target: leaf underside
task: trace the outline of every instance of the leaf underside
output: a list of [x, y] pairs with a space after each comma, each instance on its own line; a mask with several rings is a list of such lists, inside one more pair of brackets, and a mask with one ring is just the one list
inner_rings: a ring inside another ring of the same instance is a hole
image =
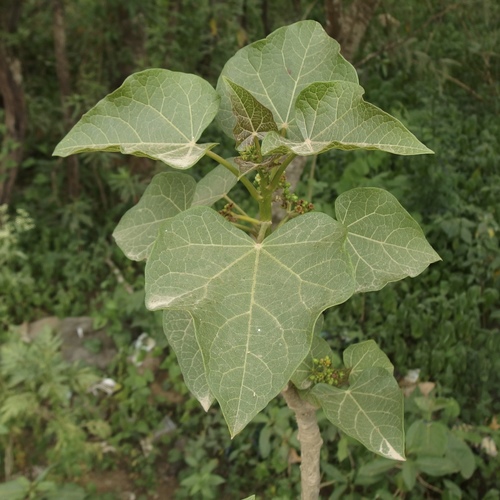
[[113, 235], [118, 245], [129, 259], [139, 261], [147, 258], [161, 228], [167, 220], [173, 217], [191, 206], [209, 206], [225, 196], [237, 182], [236, 176], [221, 165], [211, 171], [197, 183], [189, 175], [175, 172], [161, 173], [154, 177], [138, 203], [128, 211], [124, 215], [115, 229]]
[[197, 341], [195, 333], [194, 320], [189, 312], [180, 310], [163, 310], [163, 324], [164, 332], [170, 345], [176, 354], [185, 382], [188, 388], [207, 412], [214, 400], [214, 397], [209, 389], [205, 373], [203, 360], [201, 351]]
[[344, 301], [352, 295], [354, 284], [350, 262], [344, 248], [346, 234], [342, 226], [327, 215], [318, 213], [307, 214], [288, 223], [258, 244], [208, 207], [193, 207], [166, 222], [146, 264], [146, 304], [151, 310], [171, 308], [189, 311], [194, 320], [197, 341], [201, 349], [209, 388], [219, 402], [232, 435], [236, 434], [281, 391], [310, 349], [313, 327], [320, 313], [326, 308]]
[[355, 69], [340, 54], [340, 46], [336, 41], [329, 37], [320, 24], [314, 21], [303, 21], [277, 30], [265, 39], [251, 44], [237, 52], [225, 65], [218, 82], [217, 90], [221, 95], [221, 105], [217, 117], [217, 121], [225, 133], [232, 138], [236, 121], [231, 104], [231, 93], [223, 79], [226, 78], [245, 89], [264, 107], [271, 111], [278, 129], [286, 128], [291, 137], [299, 136], [295, 119], [294, 104], [300, 92], [310, 84], [320, 81], [346, 81], [357, 83], [358, 79]]
[[358, 440], [370, 450], [384, 457], [396, 460], [404, 460], [403, 394], [392, 374], [393, 367], [385, 355], [373, 341], [367, 341], [349, 347], [343, 354], [345, 367], [352, 368], [349, 378], [349, 388], [341, 389], [321, 383], [316, 385], [307, 393], [306, 397], [313, 400], [315, 404], [322, 407], [327, 418], [344, 432]]
[[311, 84], [300, 93], [294, 106], [294, 113], [299, 134], [293, 136], [289, 133], [286, 139], [275, 132], [267, 134], [262, 145], [262, 153], [269, 154], [280, 152], [291, 152], [304, 156], [315, 155], [333, 148], [348, 150], [357, 149], [379, 150], [402, 155], [428, 154], [433, 152], [424, 145], [395, 118], [371, 104], [365, 102], [362, 98], [364, 91], [362, 87], [356, 83], [350, 82], [336, 81], [334, 82], [319, 82]]
[[157, 174], [152, 180], [138, 203], [123, 216], [113, 233], [115, 240], [120, 248], [129, 259], [137, 261], [146, 259], [162, 225], [169, 219], [187, 209], [191, 205], [197, 186], [192, 176], [174, 172]]
[[363, 292], [379, 290], [388, 283], [408, 277], [415, 277], [427, 268], [429, 264], [440, 260], [439, 256], [428, 243], [419, 225], [399, 203], [395, 197], [386, 191], [378, 188], [356, 188], [343, 193], [336, 199], [335, 206], [337, 219], [348, 229], [348, 243], [347, 248], [354, 266], [358, 292]]
[[150, 69], [135, 74], [127, 78], [121, 87], [107, 96], [86, 114], [81, 119], [57, 146], [53, 154], [64, 157], [76, 153], [99, 151], [116, 152], [147, 157], [161, 161], [174, 168], [186, 169], [194, 165], [209, 150], [217, 144], [197, 144], [198, 139], [217, 114], [220, 99], [217, 93], [208, 82], [198, 76], [174, 72], [162, 69]]

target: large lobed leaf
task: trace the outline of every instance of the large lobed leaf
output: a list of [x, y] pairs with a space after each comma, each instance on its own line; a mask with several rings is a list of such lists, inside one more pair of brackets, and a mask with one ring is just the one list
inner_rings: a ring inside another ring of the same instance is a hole
[[115, 229], [113, 235], [118, 245], [129, 259], [139, 261], [147, 258], [162, 226], [168, 220], [191, 206], [209, 206], [225, 196], [237, 182], [236, 176], [221, 165], [211, 171], [197, 184], [191, 176], [182, 173], [172, 172], [158, 174], [154, 177], [138, 203], [128, 211], [124, 215]]
[[311, 213], [289, 222], [259, 244], [208, 207], [194, 207], [167, 221], [146, 264], [146, 305], [152, 310], [168, 308], [188, 310], [194, 320], [197, 341], [201, 349], [209, 388], [220, 404], [232, 435], [236, 434], [281, 391], [310, 349], [313, 327], [320, 313], [326, 308], [342, 302], [352, 295], [354, 286], [350, 261], [344, 249], [346, 234], [342, 225], [325, 214]]
[[166, 220], [189, 208], [195, 194], [196, 182], [191, 176], [179, 173], [160, 173], [154, 177], [138, 203], [123, 216], [113, 233], [116, 242], [129, 259], [138, 261], [146, 259], [152, 246], [156, 239], [160, 228]]
[[[219, 165], [207, 174], [197, 183], [192, 204], [192, 206], [210, 206], [222, 198], [234, 187], [238, 180], [238, 178], [230, 171], [226, 167]], [[230, 158], [228, 161], [233, 162]]]
[[314, 83], [305, 88], [299, 95], [294, 106], [294, 114], [299, 132], [299, 137], [287, 139], [275, 132], [267, 134], [262, 145], [262, 153], [267, 154], [289, 151], [302, 156], [316, 155], [333, 148], [348, 150], [357, 149], [365, 149], [380, 150], [402, 155], [428, 154], [433, 152], [425, 146], [395, 118], [371, 104], [365, 102], [362, 98], [364, 91], [362, 87], [356, 83], [350, 82], [336, 81]]
[[245, 89], [264, 107], [271, 111], [278, 129], [286, 129], [288, 138], [300, 138], [295, 120], [294, 104], [297, 97], [304, 88], [317, 81], [345, 81], [357, 83], [358, 79], [355, 69], [340, 54], [340, 46], [336, 41], [329, 37], [320, 24], [314, 21], [303, 21], [277, 30], [264, 39], [245, 47], [236, 53], [225, 65], [218, 82], [217, 89], [222, 98], [217, 120], [226, 134], [231, 137], [237, 121], [231, 103], [231, 90], [225, 82], [225, 78]]
[[399, 203], [395, 197], [386, 191], [378, 188], [356, 188], [343, 193], [336, 199], [335, 206], [337, 219], [346, 226], [348, 233], [348, 249], [355, 271], [358, 292], [363, 292], [379, 290], [389, 282], [396, 281], [404, 278], [417, 276], [432, 263], [441, 259], [428, 243], [419, 225]]
[[194, 319], [188, 311], [178, 310], [163, 310], [163, 329], [169, 343], [176, 355], [187, 387], [200, 403], [207, 412], [214, 400], [214, 398], [208, 386], [202, 355], [195, 333]]
[[348, 347], [343, 355], [345, 367], [352, 368], [349, 378], [349, 388], [341, 389], [325, 384], [316, 384], [306, 395], [323, 409], [327, 418], [344, 432], [358, 440], [371, 451], [390, 459], [405, 460], [404, 449], [403, 394], [392, 374], [393, 368], [387, 357], [376, 345], [373, 341], [367, 341]]
[[63, 157], [76, 153], [99, 151], [118, 152], [140, 156], [144, 156], [161, 161], [175, 168], [186, 169], [194, 165], [209, 149], [213, 148], [216, 144], [196, 144], [205, 129], [212, 121], [217, 113], [219, 105], [219, 96], [209, 83], [197, 76], [160, 69], [150, 69], [135, 74], [127, 78], [121, 87], [107, 96], [88, 112], [82, 118], [56, 147], [54, 155]]

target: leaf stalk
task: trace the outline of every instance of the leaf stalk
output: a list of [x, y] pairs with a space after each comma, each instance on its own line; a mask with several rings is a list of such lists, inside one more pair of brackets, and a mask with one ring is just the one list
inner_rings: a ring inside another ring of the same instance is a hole
[[234, 174], [244, 185], [247, 189], [249, 193], [254, 199], [260, 203], [262, 198], [249, 179], [248, 179], [243, 175], [240, 174], [239, 170], [235, 167], [228, 161], [220, 156], [216, 153], [210, 150], [206, 151], [206, 155], [216, 161], [222, 165]]

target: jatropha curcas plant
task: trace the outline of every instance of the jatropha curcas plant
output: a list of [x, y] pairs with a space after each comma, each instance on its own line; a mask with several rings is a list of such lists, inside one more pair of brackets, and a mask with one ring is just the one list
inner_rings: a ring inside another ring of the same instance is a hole
[[[187, 386], [206, 411], [217, 400], [233, 437], [281, 391], [297, 415], [302, 455], [302, 498], [317, 498], [319, 491], [319, 452], [321, 441], [315, 418], [316, 408], [322, 408], [330, 422], [377, 454], [391, 459], [404, 460], [403, 399], [389, 360], [372, 340], [353, 345], [343, 352], [343, 363], [318, 334], [323, 311], [346, 301], [353, 294], [379, 290], [388, 283], [417, 275], [438, 259], [417, 223], [390, 193], [377, 188], [354, 188], [335, 199], [335, 219], [294, 196], [286, 182], [286, 168], [296, 156], [319, 155], [331, 149], [369, 149], [404, 155], [429, 154], [429, 150], [395, 118], [363, 100], [355, 69], [339, 54], [339, 45], [314, 21], [303, 21], [277, 30], [266, 38], [241, 49], [224, 66], [216, 88], [198, 76], [159, 69], [146, 70], [133, 75], [86, 113], [54, 150], [57, 156], [96, 151], [108, 151], [150, 157], [178, 170], [187, 170], [206, 155], [219, 164], [197, 183], [189, 174], [172, 171], [156, 174], [138, 204], [125, 214], [114, 232], [115, 241], [131, 260], [146, 260], [146, 307], [163, 311], [164, 332], [176, 354]], [[204, 130], [214, 119], [223, 132], [236, 140], [236, 157], [224, 159], [214, 152], [216, 144], [198, 142]], [[227, 194], [239, 180], [254, 201], [255, 212], [244, 210]], [[277, 227], [272, 225], [272, 205], [279, 198], [288, 213]], [[222, 198], [228, 203], [220, 213], [210, 207]]]

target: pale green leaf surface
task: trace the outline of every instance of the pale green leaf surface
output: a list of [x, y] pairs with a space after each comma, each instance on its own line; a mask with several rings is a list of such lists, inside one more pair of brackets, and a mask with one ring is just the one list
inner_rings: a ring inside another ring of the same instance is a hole
[[214, 398], [209, 389], [205, 373], [203, 358], [196, 336], [194, 321], [191, 315], [188, 311], [176, 310], [163, 310], [163, 329], [169, 343], [176, 355], [187, 387], [200, 403], [207, 412], [214, 400]]
[[333, 148], [348, 150], [357, 149], [379, 150], [402, 155], [428, 154], [433, 152], [422, 144], [400, 121], [371, 104], [365, 102], [362, 98], [364, 91], [362, 87], [356, 83], [341, 81], [334, 82], [318, 82], [308, 86], [300, 93], [295, 104], [295, 114], [299, 135], [295, 138], [285, 138], [276, 133], [267, 134], [262, 145], [262, 154], [270, 154], [277, 151], [282, 151], [284, 147], [298, 155], [306, 156], [319, 154]]
[[147, 258], [151, 248], [158, 235], [159, 229], [168, 219], [189, 208], [195, 194], [196, 183], [191, 176], [177, 172], [167, 173], [163, 172], [158, 174], [154, 177], [137, 204], [125, 213], [113, 233], [116, 242], [120, 248], [129, 259], [139, 261]]
[[344, 249], [346, 228], [325, 214], [311, 213], [290, 221], [259, 244], [208, 207], [194, 207], [167, 221], [146, 265], [146, 305], [150, 310], [171, 308], [188, 310], [194, 318], [198, 342], [202, 351], [209, 386], [220, 405], [232, 435], [236, 434], [281, 391], [310, 349], [313, 328], [319, 314], [327, 308], [342, 302], [351, 296], [354, 286], [350, 261]]
[[127, 78], [121, 87], [104, 98], [82, 118], [56, 147], [54, 155], [63, 157], [76, 153], [99, 151], [117, 152], [147, 157], [161, 161], [175, 168], [184, 169], [191, 167], [210, 149], [217, 144], [196, 144], [205, 128], [209, 125], [217, 113], [219, 105], [219, 96], [210, 84], [198, 76], [158, 69], [150, 69], [135, 74]]
[[239, 179], [230, 171], [226, 167], [219, 165], [212, 170], [197, 183], [196, 188], [191, 206], [210, 206], [223, 197], [232, 189]]
[[348, 435], [358, 440], [370, 450], [384, 457], [396, 460], [404, 460], [403, 399], [402, 393], [394, 377], [389, 374], [386, 369], [379, 367], [373, 367], [362, 371], [352, 384], [349, 378], [350, 386], [346, 389], [340, 389], [324, 384], [317, 384], [309, 391], [309, 397], [313, 398], [318, 406], [322, 407], [326, 416], [331, 422]]
[[351, 256], [357, 283], [357, 292], [363, 292], [379, 290], [388, 283], [408, 277], [415, 277], [427, 268], [429, 264], [441, 259], [428, 243], [419, 225], [398, 202], [396, 198], [386, 191], [376, 188], [356, 188], [343, 193], [335, 201], [336, 218], [348, 228], [348, 242], [347, 249]]
[[391, 376], [393, 373], [394, 367], [386, 355], [373, 340], [369, 340], [351, 345], [343, 352], [343, 358], [345, 366], [351, 369], [349, 381], [352, 382], [361, 374], [363, 370], [374, 367], [379, 367], [385, 369]]
[[256, 100], [250, 92], [223, 76], [223, 80], [228, 88], [233, 114], [236, 119], [236, 122], [233, 131], [238, 149], [243, 149], [253, 143], [255, 138], [262, 139], [267, 131], [278, 131], [277, 126], [274, 121], [272, 112]]
[[218, 82], [217, 89], [222, 96], [220, 110], [217, 116], [217, 121], [228, 136], [232, 137], [236, 119], [233, 114], [229, 92], [224, 81], [224, 77], [247, 90], [258, 102], [271, 111], [278, 129], [287, 128], [288, 138], [299, 138], [295, 117], [294, 103], [300, 92], [310, 84], [320, 81], [348, 81], [357, 83], [358, 79], [355, 69], [340, 54], [340, 45], [328, 35], [319, 23], [309, 20], [299, 22], [276, 30], [266, 38], [245, 47], [237, 52], [225, 65]]

